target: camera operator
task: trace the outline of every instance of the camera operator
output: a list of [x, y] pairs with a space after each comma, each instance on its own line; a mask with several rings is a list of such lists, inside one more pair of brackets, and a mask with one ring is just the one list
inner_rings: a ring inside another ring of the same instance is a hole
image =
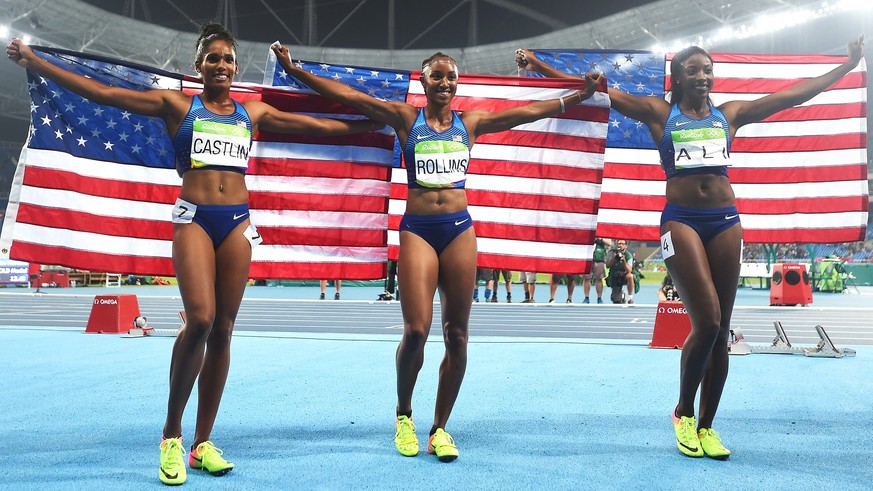
[[672, 278], [668, 272], [665, 276], [663, 280], [660, 288], [658, 291], [659, 301], [681, 301], [678, 293], [672, 280]]
[[631, 252], [627, 250], [627, 240], [618, 240], [615, 247], [611, 248], [609, 256], [606, 265], [609, 269], [609, 275], [611, 286], [613, 293], [611, 296], [613, 303], [622, 303], [621, 296], [621, 288], [625, 283], [627, 286], [627, 304], [633, 304], [634, 285], [633, 264], [634, 260]]

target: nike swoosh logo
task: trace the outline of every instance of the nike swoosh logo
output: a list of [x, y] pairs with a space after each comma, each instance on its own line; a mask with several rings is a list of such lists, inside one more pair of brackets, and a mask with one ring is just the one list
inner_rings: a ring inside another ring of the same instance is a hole
[[677, 443], [683, 447], [693, 452], [697, 452], [699, 448], [695, 447], [690, 447], [677, 440]]
[[417, 135], [417, 139], [422, 140], [420, 139], [424, 139], [428, 137], [428, 135]]
[[175, 479], [178, 477], [178, 473], [172, 475], [168, 473], [161, 467], [160, 469], [163, 475], [169, 479]]
[[725, 219], [728, 220], [730, 220], [737, 217], [738, 215], [736, 214], [732, 214], [734, 215], [725, 215]]
[[469, 219], [470, 218], [459, 221], [455, 221], [454, 224], [457, 226], [464, 223], [469, 220]]
[[684, 121], [680, 122], [676, 122], [676, 126], [682, 126], [691, 123], [691, 121]]
[[246, 216], [247, 214], [248, 213], [244, 213], [239, 215], [235, 214], [233, 216], [233, 220], [235, 221], [241, 218]]

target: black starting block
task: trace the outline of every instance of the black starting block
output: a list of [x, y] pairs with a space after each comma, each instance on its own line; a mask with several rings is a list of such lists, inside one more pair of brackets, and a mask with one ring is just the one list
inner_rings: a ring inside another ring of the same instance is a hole
[[771, 354], [802, 354], [809, 357], [838, 358], [856, 355], [856, 351], [848, 348], [836, 348], [825, 330], [821, 325], [816, 325], [815, 328], [821, 340], [816, 347], [793, 347], [781, 323], [777, 321], [773, 323], [777, 334], [770, 346], [756, 345], [750, 345], [745, 342], [742, 332], [739, 328], [731, 329], [731, 339], [729, 345], [729, 353], [741, 355], [754, 353]]

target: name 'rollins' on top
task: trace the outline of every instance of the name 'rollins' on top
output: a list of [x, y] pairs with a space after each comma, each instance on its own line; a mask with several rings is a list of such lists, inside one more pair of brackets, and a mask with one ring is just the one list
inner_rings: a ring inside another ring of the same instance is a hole
[[247, 146], [232, 142], [206, 138], [195, 138], [192, 142], [192, 153], [197, 154], [204, 154], [221, 155], [237, 159], [240, 159], [244, 161], [248, 159], [249, 149]]
[[464, 158], [460, 159], [451, 159], [420, 159], [416, 160], [416, 171], [418, 175], [427, 174], [435, 174], [466, 173], [468, 164], [468, 159]]

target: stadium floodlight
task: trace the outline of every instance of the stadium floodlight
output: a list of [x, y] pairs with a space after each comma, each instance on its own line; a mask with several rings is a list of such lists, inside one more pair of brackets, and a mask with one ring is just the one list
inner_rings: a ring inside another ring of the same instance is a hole
[[741, 40], [765, 34], [773, 33], [798, 26], [820, 18], [848, 11], [859, 10], [873, 10], [873, 3], [869, 0], [843, 0], [836, 2], [822, 2], [819, 8], [813, 10], [798, 8], [790, 9], [764, 14], [747, 24], [736, 26], [726, 25], [710, 35], [699, 35], [693, 40], [677, 40], [671, 43], [653, 45], [650, 50], [657, 53], [674, 52], [687, 46], [694, 44], [708, 49], [720, 43], [737, 39]]
[[9, 36], [10, 32], [8, 26], [1, 24], [0, 25], [0, 39], [7, 39]]

